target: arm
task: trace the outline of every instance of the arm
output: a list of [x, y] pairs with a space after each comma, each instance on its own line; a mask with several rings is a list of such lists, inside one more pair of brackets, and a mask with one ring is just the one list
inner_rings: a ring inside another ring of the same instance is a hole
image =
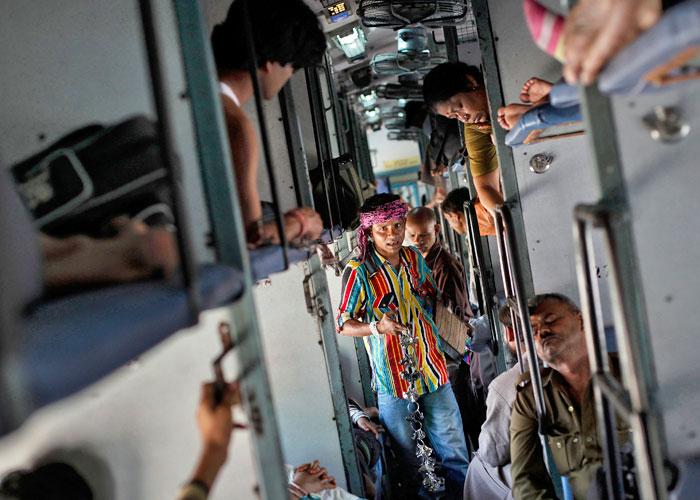
[[490, 172], [479, 176], [473, 177], [473, 180], [477, 195], [486, 209], [491, 213], [493, 213], [495, 207], [502, 205], [504, 203], [504, 199], [500, 189], [500, 168]]
[[258, 220], [262, 217], [262, 212], [257, 183], [257, 175], [259, 160], [257, 137], [252, 123], [243, 110], [228, 99], [223, 99], [223, 104], [234, 169], [234, 173], [244, 221], [246, 228], [252, 222]]
[[471, 173], [478, 196], [484, 206], [492, 213], [495, 206], [501, 205], [503, 201], [500, 185], [500, 169], [495, 146], [491, 138], [490, 132], [478, 130], [468, 126], [464, 128], [465, 144], [467, 150]]
[[531, 391], [531, 387], [527, 386], [519, 392], [514, 403], [511, 416], [510, 429], [513, 490], [513, 496], [517, 499], [523, 499], [556, 500], [556, 495], [548, 473], [546, 469], [538, 433], [538, 426], [534, 406], [525, 395], [525, 391]]
[[510, 463], [510, 432], [509, 427], [510, 423], [511, 407], [508, 402], [498, 390], [498, 378], [489, 385], [486, 402], [487, 414], [479, 435], [479, 454], [484, 461], [494, 467], [499, 467]]
[[223, 400], [219, 405], [215, 405], [214, 398], [214, 383], [209, 383], [202, 386], [200, 402], [197, 414], [197, 419], [202, 445], [200, 456], [188, 484], [184, 487], [177, 500], [192, 500], [206, 497], [212, 486], [220, 470], [226, 461], [233, 427], [232, 413], [231, 406], [239, 402], [238, 384], [229, 384], [225, 391]]

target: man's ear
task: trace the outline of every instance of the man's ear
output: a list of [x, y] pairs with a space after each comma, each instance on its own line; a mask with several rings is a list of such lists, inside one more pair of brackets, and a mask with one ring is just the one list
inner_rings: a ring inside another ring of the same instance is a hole
[[265, 74], [269, 74], [272, 70], [274, 63], [270, 61], [266, 61], [263, 65], [259, 67], [259, 71]]
[[474, 90], [480, 87], [479, 82], [471, 75], [466, 75], [466, 80], [468, 87], [470, 90]]
[[434, 228], [436, 236], [439, 236], [441, 228], [440, 224], [436, 222], [434, 225]]

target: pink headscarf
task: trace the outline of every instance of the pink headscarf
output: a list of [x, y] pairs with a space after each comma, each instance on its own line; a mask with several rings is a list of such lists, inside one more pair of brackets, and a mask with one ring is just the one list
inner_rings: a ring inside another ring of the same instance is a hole
[[404, 220], [408, 211], [408, 205], [400, 199], [399, 199], [383, 205], [370, 212], [360, 213], [360, 225], [357, 235], [359, 252], [361, 261], [364, 261], [366, 257], [368, 239], [372, 225], [384, 223], [393, 220]]

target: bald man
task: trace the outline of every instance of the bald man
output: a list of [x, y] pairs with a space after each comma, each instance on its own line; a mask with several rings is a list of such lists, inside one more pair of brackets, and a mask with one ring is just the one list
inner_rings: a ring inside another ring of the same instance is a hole
[[465, 276], [461, 263], [444, 248], [437, 239], [440, 229], [434, 210], [426, 207], [418, 207], [413, 209], [408, 213], [406, 225], [406, 236], [410, 243], [417, 248], [426, 261], [432, 272], [438, 288], [442, 294], [443, 299], [447, 299], [454, 313], [468, 321], [473, 315], [469, 302]]

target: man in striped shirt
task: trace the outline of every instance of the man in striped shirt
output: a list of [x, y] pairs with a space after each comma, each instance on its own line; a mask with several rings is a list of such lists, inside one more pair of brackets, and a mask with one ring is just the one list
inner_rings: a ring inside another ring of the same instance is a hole
[[381, 194], [369, 198], [360, 209], [360, 227], [357, 234], [360, 257], [349, 260], [343, 275], [343, 287], [337, 320], [337, 333], [363, 338], [372, 366], [374, 388], [377, 392], [380, 417], [399, 459], [400, 481], [407, 489], [404, 498], [421, 497], [426, 494], [420, 487], [419, 463], [411, 424], [405, 419], [409, 415], [408, 402], [404, 397], [410, 385], [401, 375], [403, 357], [398, 334], [411, 327], [416, 339], [416, 368], [420, 375], [416, 384], [421, 412], [424, 416], [423, 427], [445, 476], [448, 498], [460, 498], [468, 464], [468, 455], [458, 407], [449, 383], [447, 371], [432, 314], [437, 288], [425, 260], [415, 248], [403, 246], [407, 208], [397, 195]]

